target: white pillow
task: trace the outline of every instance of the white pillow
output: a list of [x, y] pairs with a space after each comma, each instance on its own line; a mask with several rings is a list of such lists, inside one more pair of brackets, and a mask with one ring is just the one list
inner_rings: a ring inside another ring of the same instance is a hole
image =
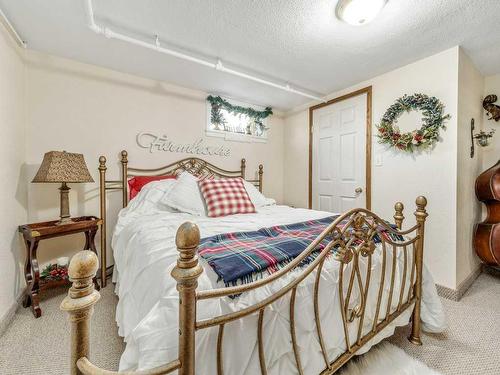
[[175, 183], [171, 189], [165, 193], [161, 200], [161, 203], [182, 212], [188, 213], [199, 216], [206, 216], [206, 211], [204, 201], [199, 188], [197, 178], [188, 172], [183, 172], [178, 177]]
[[266, 198], [252, 183], [245, 180], [244, 181], [244, 186], [255, 208], [276, 204], [276, 201], [274, 199]]
[[124, 213], [131, 212], [136, 212], [147, 213], [156, 209], [164, 210], [171, 212], [175, 212], [176, 210], [161, 203], [161, 200], [166, 193], [175, 185], [176, 180], [172, 179], [167, 179], [163, 180], [155, 181], [146, 184], [136, 196], [130, 201], [125, 209], [123, 209]]

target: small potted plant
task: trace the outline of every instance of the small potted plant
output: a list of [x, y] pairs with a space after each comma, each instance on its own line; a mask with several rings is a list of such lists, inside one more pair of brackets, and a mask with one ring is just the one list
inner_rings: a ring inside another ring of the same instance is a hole
[[474, 139], [477, 139], [479, 145], [483, 147], [489, 146], [490, 140], [495, 132], [495, 129], [492, 129], [488, 132], [486, 132], [482, 130], [474, 136]]

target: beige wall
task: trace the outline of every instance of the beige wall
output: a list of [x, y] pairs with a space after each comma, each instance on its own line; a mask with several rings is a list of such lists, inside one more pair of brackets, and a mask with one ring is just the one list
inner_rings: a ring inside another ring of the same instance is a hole
[[[251, 143], [229, 142], [213, 137], [205, 137], [206, 111], [206, 93], [184, 89], [166, 84], [31, 51], [27, 56], [27, 80], [28, 84], [27, 105], [27, 117], [26, 162], [28, 166], [28, 178], [33, 178], [45, 152], [52, 150], [64, 150], [83, 153], [92, 174], [97, 182], [97, 161], [100, 154], [108, 156], [109, 178], [118, 179], [118, 155], [123, 148], [129, 151], [130, 166], [157, 167], [189, 156], [164, 152], [152, 154], [136, 145], [136, 134], [141, 131], [151, 131], [158, 134], [165, 134], [177, 142], [187, 143], [203, 137], [208, 144], [230, 146], [231, 156], [227, 158], [217, 157], [205, 157], [209, 161], [226, 169], [239, 170], [241, 157], [247, 158], [247, 176], [255, 175], [259, 163], [264, 163], [264, 193], [280, 202], [283, 198], [283, 119], [274, 115], [269, 122], [270, 129], [268, 143]], [[56, 218], [58, 214], [59, 198], [56, 184], [29, 184], [29, 220], [36, 221]], [[97, 183], [89, 184], [71, 184], [70, 202], [72, 215], [98, 215]], [[76, 235], [72, 240], [56, 240], [41, 245], [40, 256], [42, 262], [63, 254], [71, 254], [82, 245], [82, 236]], [[115, 217], [120, 204], [120, 193], [110, 193], [110, 216]], [[49, 245], [52, 250], [50, 257], [45, 250]]]
[[[212, 157], [207, 159], [227, 169], [238, 169], [240, 157], [247, 158], [248, 173], [254, 173], [259, 162], [265, 165], [264, 184], [265, 194], [287, 204], [302, 207], [307, 206], [308, 152], [308, 113], [305, 106], [288, 114], [285, 119], [274, 115], [270, 120], [271, 130], [267, 144], [228, 142], [203, 135], [206, 118], [205, 93], [186, 89], [105, 69], [30, 51], [23, 55], [4, 33], [0, 33], [0, 124], [2, 131], [0, 161], [3, 179], [10, 182], [2, 195], [3, 221], [0, 230], [0, 271], [6, 281], [0, 287], [0, 318], [5, 314], [18, 296], [24, 281], [18, 266], [25, 259], [20, 253], [16, 226], [23, 222], [57, 218], [59, 205], [57, 185], [29, 184], [47, 150], [64, 150], [84, 153], [90, 170], [97, 182], [97, 157], [104, 153], [109, 159], [109, 177], [118, 178], [118, 154], [122, 148], [129, 150], [131, 165], [160, 166], [186, 156], [181, 154], [161, 153], [151, 154], [135, 145], [135, 137], [140, 130], [166, 134], [177, 142], [189, 142], [201, 137], [213, 145], [224, 145], [231, 148], [231, 158]], [[416, 155], [398, 153], [381, 146], [373, 139], [373, 159], [380, 154], [383, 166], [372, 166], [373, 209], [385, 217], [393, 217], [393, 201], [400, 200], [405, 204], [408, 224], [413, 222], [414, 198], [423, 193], [429, 198], [429, 220], [426, 245], [426, 261], [439, 284], [454, 288], [478, 265], [470, 249], [471, 222], [478, 216], [478, 205], [461, 206], [472, 199], [471, 181], [477, 172], [482, 158], [485, 169], [498, 159], [500, 133], [495, 136], [493, 145], [489, 149], [479, 150], [475, 159], [469, 160], [468, 126], [471, 116], [481, 122], [481, 109], [474, 104], [482, 94], [500, 94], [500, 75], [486, 78], [483, 90], [480, 76], [466, 56], [456, 47], [330, 95], [335, 97], [369, 85], [373, 85], [373, 116], [375, 124], [390, 104], [398, 97], [408, 93], [422, 92], [438, 97], [452, 116], [440, 142], [434, 150]], [[72, 215], [98, 214], [97, 184], [73, 184], [70, 198]], [[70, 255], [84, 244], [80, 235], [69, 239], [46, 241], [40, 248], [41, 264], [62, 255]], [[110, 216], [114, 216], [120, 207], [119, 193], [110, 193]], [[496, 127], [495, 123], [484, 121], [485, 128]], [[403, 117], [400, 122], [402, 127], [410, 126]]]
[[308, 207], [308, 161], [309, 124], [308, 126], [309, 116], [308, 111], [303, 110], [286, 116], [284, 130], [285, 141], [284, 192], [284, 198], [285, 204], [297, 207]]
[[[493, 129], [497, 130], [490, 145], [483, 149], [483, 170], [484, 170], [492, 166], [500, 160], [500, 121], [496, 122], [493, 120], [488, 120], [488, 116], [486, 115], [486, 111], [483, 111], [483, 126], [486, 131]], [[491, 94], [495, 94], [499, 99], [495, 104], [500, 105], [500, 73], [496, 75], [485, 77], [484, 88], [484, 96]]]
[[24, 155], [25, 143], [24, 120], [25, 72], [22, 56], [23, 51], [18, 48], [0, 23], [0, 167], [2, 182], [2, 194], [0, 194], [0, 273], [1, 277], [0, 288], [0, 332], [2, 328], [2, 322], [6, 322], [14, 310], [24, 282], [24, 277], [21, 273], [19, 263], [24, 260], [24, 250], [17, 234], [17, 225], [25, 223], [27, 218], [26, 201], [26, 186], [24, 176]]
[[457, 229], [456, 234], [457, 244], [456, 284], [458, 288], [470, 275], [475, 273], [480, 266], [480, 262], [473, 249], [472, 242], [474, 224], [480, 221], [481, 207], [475, 196], [474, 186], [476, 177], [481, 173], [482, 165], [483, 149], [476, 144], [474, 158], [470, 157], [471, 138], [470, 131], [471, 118], [475, 119], [475, 133], [482, 129], [482, 103], [484, 87], [484, 78], [471, 61], [464, 51], [460, 49], [459, 60], [458, 98], [457, 171]]
[[[417, 195], [426, 195], [429, 201], [428, 208], [429, 214], [426, 238], [426, 262], [434, 276], [437, 283], [452, 288], [456, 287], [456, 266], [457, 156], [457, 112], [459, 47], [451, 49], [374, 78], [330, 95], [333, 98], [369, 85], [373, 86], [373, 113], [374, 125], [378, 122], [387, 108], [399, 97], [405, 94], [422, 93], [435, 96], [444, 103], [446, 112], [453, 116], [447, 123], [447, 128], [441, 132], [442, 141], [432, 150], [413, 155], [394, 151], [378, 144], [376, 137], [373, 137], [372, 178], [372, 209], [384, 217], [392, 218], [394, 201], [402, 201], [406, 208], [407, 225], [413, 223], [414, 202]], [[303, 207], [307, 206], [308, 156], [308, 115], [305, 108], [300, 108], [287, 116], [285, 122], [285, 203]], [[374, 166], [375, 155], [380, 155], [383, 160], [383, 166]], [[400, 121], [401, 129], [411, 129], [411, 124], [405, 124], [404, 116]]]

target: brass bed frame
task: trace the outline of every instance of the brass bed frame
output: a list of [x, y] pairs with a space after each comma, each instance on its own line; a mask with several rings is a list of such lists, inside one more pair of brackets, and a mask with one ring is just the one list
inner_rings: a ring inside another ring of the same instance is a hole
[[241, 159], [240, 169], [236, 171], [231, 171], [223, 169], [199, 158], [193, 157], [186, 158], [162, 167], [154, 168], [137, 168], [128, 166], [128, 152], [124, 150], [120, 152], [120, 157], [121, 180], [110, 180], [106, 179], [107, 166], [106, 164], [107, 160], [105, 156], [100, 156], [99, 161], [100, 207], [100, 214], [102, 221], [100, 246], [101, 244], [101, 283], [104, 288], [107, 283], [107, 261], [106, 257], [107, 243], [107, 191], [122, 191], [122, 207], [125, 208], [128, 203], [128, 181], [130, 177], [147, 175], [151, 176], [176, 175], [185, 171], [201, 176], [212, 177], [240, 177], [254, 184], [262, 193], [263, 179], [263, 164], [259, 165], [258, 171], [256, 179], [246, 179], [246, 159]]
[[[83, 251], [74, 256], [70, 263], [69, 274], [73, 284], [60, 308], [69, 313], [71, 325], [71, 374], [96, 375], [132, 374], [137, 375], [151, 375], [168, 374], [177, 371], [179, 375], [195, 375], [195, 331], [218, 326], [217, 351], [217, 374], [223, 375], [223, 342], [225, 325], [258, 313], [257, 334], [259, 363], [262, 375], [268, 374], [263, 343], [263, 321], [266, 307], [281, 298], [289, 296], [289, 317], [291, 345], [297, 370], [300, 375], [304, 374], [295, 328], [295, 299], [298, 285], [309, 275], [314, 277], [313, 303], [317, 336], [324, 361], [324, 369], [320, 375], [333, 374], [356, 354], [358, 350], [405, 311], [412, 308], [412, 326], [409, 340], [416, 345], [421, 345], [420, 328], [424, 234], [427, 200], [422, 195], [416, 199], [416, 225], [406, 230], [402, 230], [403, 217], [403, 203], [395, 203], [395, 229], [375, 214], [363, 208], [356, 208], [341, 215], [330, 225], [296, 258], [280, 270], [263, 279], [242, 285], [206, 291], [197, 291], [197, 279], [204, 272], [196, 257], [200, 238], [199, 228], [193, 223], [187, 222], [179, 227], [176, 236], [176, 244], [179, 254], [177, 263], [171, 274], [176, 281], [179, 294], [179, 341], [178, 358], [167, 364], [153, 369], [121, 373], [102, 369], [91, 363], [89, 359], [90, 346], [90, 321], [94, 306], [101, 296], [94, 288], [92, 280], [98, 269], [98, 260], [93, 252]], [[323, 265], [334, 247], [333, 260], [339, 262], [339, 277], [338, 294], [346, 351], [336, 358], [329, 358], [325, 345], [319, 310], [320, 300], [318, 295]], [[255, 304], [234, 312], [224, 314], [207, 319], [198, 320], [196, 315], [197, 301], [226, 298], [259, 288], [272, 282], [300, 267], [295, 278], [273, 294]], [[402, 242], [395, 242], [381, 235], [382, 269], [380, 277], [374, 319], [368, 332], [364, 332], [363, 325], [370, 287], [372, 256], [376, 247], [373, 237], [382, 230], [406, 237]], [[199, 173], [209, 173], [218, 176], [227, 176], [227, 172], [199, 159], [189, 158], [171, 165], [166, 169], [182, 165], [181, 170], [193, 159]], [[404, 263], [399, 293], [394, 293], [396, 286], [396, 264], [398, 251], [402, 253]], [[327, 238], [329, 243], [310, 264], [301, 267], [301, 262], [310, 255], [321, 241]], [[105, 173], [105, 159], [100, 157], [101, 195], [105, 195], [106, 187]], [[122, 187], [133, 168], [127, 168], [127, 155], [124, 151], [122, 158]], [[386, 282], [390, 286], [386, 304], [382, 306]], [[357, 334], [353, 342], [349, 334], [351, 325]], [[262, 166], [256, 183], [262, 188]], [[367, 264], [366, 272], [362, 272], [361, 259]], [[387, 261], [388, 251], [392, 251], [392, 262]], [[245, 175], [244, 161], [241, 169], [237, 174]], [[386, 277], [387, 267], [391, 267], [390, 277]], [[359, 295], [358, 301], [353, 296], [356, 288]], [[124, 193], [123, 199], [126, 206], [127, 197]], [[405, 286], [408, 281], [409, 286], [405, 294]], [[391, 308], [396, 300], [397, 308]], [[346, 224], [341, 227], [337, 225], [342, 222]]]

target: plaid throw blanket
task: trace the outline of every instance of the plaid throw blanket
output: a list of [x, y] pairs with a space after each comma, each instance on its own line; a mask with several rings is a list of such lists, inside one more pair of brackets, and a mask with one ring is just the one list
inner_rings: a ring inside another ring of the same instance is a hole
[[[256, 231], [229, 233], [212, 236], [201, 240], [198, 254], [207, 261], [219, 277], [227, 285], [235, 285], [239, 282], [248, 283], [262, 276], [262, 272], [266, 271], [272, 274], [291, 261], [303, 251], [320, 235], [322, 231], [338, 217], [338, 215], [321, 219], [286, 225], [276, 226], [261, 229]], [[311, 262], [328, 243], [330, 239], [326, 238], [309, 257], [304, 260], [302, 266]], [[380, 242], [380, 238], [375, 236], [374, 243]]]

